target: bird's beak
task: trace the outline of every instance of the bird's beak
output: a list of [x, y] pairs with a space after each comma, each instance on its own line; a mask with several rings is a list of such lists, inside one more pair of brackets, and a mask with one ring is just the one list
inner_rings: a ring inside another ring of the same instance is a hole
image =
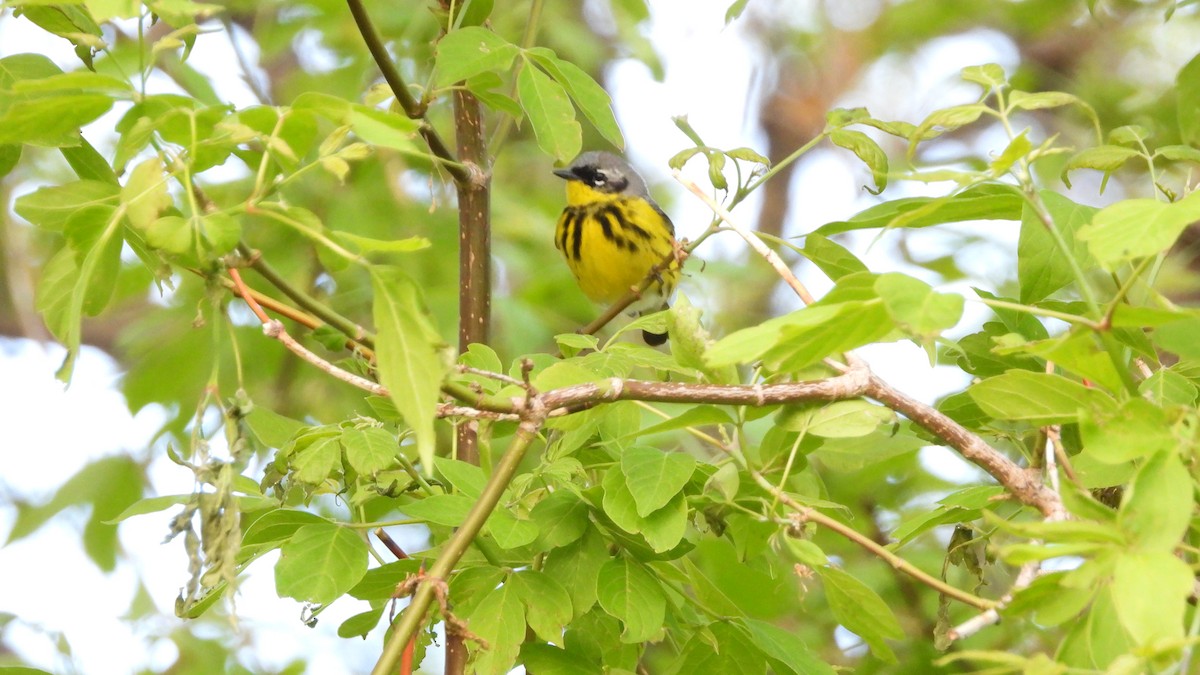
[[553, 174], [561, 178], [568, 180], [574, 180], [578, 178], [570, 168], [564, 168], [562, 169], [557, 169], [553, 171]]

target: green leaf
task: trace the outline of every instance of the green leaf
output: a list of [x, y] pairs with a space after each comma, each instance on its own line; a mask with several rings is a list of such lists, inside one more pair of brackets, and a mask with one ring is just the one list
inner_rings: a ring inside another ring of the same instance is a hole
[[196, 255], [200, 252], [193, 250], [194, 240], [194, 232], [191, 220], [179, 216], [169, 215], [158, 219], [149, 225], [145, 232], [146, 242], [150, 247], [178, 255]]
[[1118, 127], [1110, 131], [1108, 135], [1109, 142], [1120, 145], [1139, 146], [1143, 144], [1150, 137], [1151, 133], [1148, 129], [1140, 125], [1132, 124]]
[[[113, 185], [119, 185], [119, 181], [113, 169], [108, 162], [86, 139], [81, 137], [79, 145], [75, 146], [67, 146], [60, 148], [60, 152], [81, 180], [94, 180]], [[0, 149], [0, 176], [7, 172], [3, 170], [3, 151]]]
[[513, 586], [525, 609], [526, 620], [530, 628], [543, 640], [550, 642], [560, 642], [564, 626], [572, 620], [571, 599], [563, 585], [545, 573], [527, 569], [510, 576], [507, 583]]
[[709, 167], [708, 171], [710, 184], [718, 190], [728, 190], [728, 182], [723, 173], [726, 159], [725, 154], [718, 152], [705, 153], [709, 161]]
[[650, 447], [636, 446], [624, 451], [621, 457], [621, 471], [625, 477], [627, 486], [637, 505], [638, 516], [645, 517], [664, 506], [679, 494], [691, 477], [695, 469], [695, 460], [691, 455], [680, 453], [668, 453]]
[[1017, 90], [1011, 90], [1008, 96], [1009, 105], [1016, 109], [1023, 110], [1038, 110], [1055, 108], [1075, 104], [1085, 108], [1085, 111], [1091, 111], [1090, 107], [1079, 98], [1069, 93], [1056, 91], [1046, 91], [1033, 93]]
[[587, 529], [582, 536], [571, 543], [550, 552], [542, 570], [566, 588], [571, 597], [574, 616], [578, 618], [589, 611], [597, 600], [597, 586], [600, 570], [610, 558], [604, 539], [593, 529]]
[[277, 509], [267, 512], [252, 522], [243, 535], [242, 546], [238, 556], [238, 561], [243, 562], [266, 549], [277, 548], [276, 544], [292, 537], [301, 527], [317, 524], [332, 524], [327, 520], [309, 512], [292, 509]]
[[[711, 342], [709, 333], [701, 321], [702, 310], [693, 305], [685, 293], [679, 291], [666, 316], [667, 329], [672, 338], [669, 343], [672, 356], [679, 366], [707, 372], [713, 381], [720, 383], [731, 383], [736, 381], [736, 373], [730, 370], [708, 372], [704, 360], [704, 354]], [[665, 424], [670, 424], [670, 420], [654, 427], [656, 431]], [[656, 433], [644, 429], [642, 433]], [[697, 409], [692, 407], [688, 412]]]
[[609, 614], [622, 622], [621, 643], [635, 644], [655, 640], [662, 630], [665, 617], [666, 601], [659, 582], [640, 564], [622, 557], [607, 561], [600, 570], [597, 587], [597, 598], [601, 607]]
[[351, 596], [361, 600], [373, 601], [380, 600], [389, 600], [394, 597], [397, 585], [410, 575], [417, 573], [422, 565], [422, 561], [412, 558], [408, 558], [379, 566], [368, 570], [360, 581], [348, 591]]
[[485, 532], [493, 537], [496, 543], [500, 548], [509, 550], [528, 545], [536, 540], [539, 533], [536, 523], [526, 519], [517, 518], [511, 511], [503, 508], [497, 508], [488, 517], [485, 527]]
[[773, 659], [776, 664], [797, 675], [834, 675], [835, 671], [833, 667], [819, 658], [807, 646], [794, 632], [786, 630], [767, 622], [754, 619], [746, 618], [739, 621], [745, 626], [756, 646], [769, 658]]
[[939, 336], [942, 331], [955, 327], [962, 315], [964, 300], [961, 295], [936, 292], [926, 283], [907, 275], [892, 272], [880, 275], [875, 282], [874, 287], [896, 326], [913, 337], [930, 341]]
[[791, 599], [797, 589], [789, 575], [773, 576], [768, 568], [754, 564], [740, 556], [734, 544], [725, 537], [719, 540], [707, 539], [698, 542], [695, 554], [683, 559], [694, 593], [710, 610], [723, 615], [742, 615], [765, 620], [780, 617], [795, 609]]
[[1018, 245], [1017, 273], [1020, 286], [1020, 302], [1027, 304], [1036, 303], [1076, 280], [1065, 255], [1073, 256], [1082, 269], [1087, 269], [1094, 264], [1085, 243], [1077, 241], [1076, 232], [1090, 222], [1099, 209], [1079, 204], [1056, 192], [1043, 190], [1039, 194], [1060, 235], [1070, 249], [1068, 253], [1062, 252], [1032, 206], [1026, 204], [1022, 212], [1020, 233]]
[[561, 547], [576, 541], [583, 535], [588, 526], [588, 507], [579, 497], [567, 490], [559, 490], [552, 493], [533, 507], [530, 516], [539, 529], [539, 547], [543, 550]]
[[484, 72], [493, 71], [505, 71], [511, 68], [514, 59], [520, 50], [515, 46], [494, 32], [478, 26], [468, 26], [448, 33], [438, 42], [435, 50], [437, 74], [435, 82], [440, 87], [448, 86]]
[[1178, 456], [1171, 452], [1160, 452], [1148, 460], [1140, 469], [1124, 496], [1119, 512], [1119, 524], [1139, 551], [1169, 553], [1175, 550], [1188, 528], [1194, 504], [1194, 488], [1190, 473]]
[[1007, 83], [1007, 77], [1003, 69], [1000, 65], [993, 63], [977, 65], [964, 67], [960, 74], [963, 80], [969, 82], [979, 84], [988, 89], [1001, 86]]
[[769, 159], [753, 149], [748, 147], [740, 147], [726, 151], [725, 154], [731, 158], [742, 161], [760, 165], [764, 168], [770, 167], [771, 163]]
[[21, 158], [22, 146], [18, 144], [0, 144], [0, 180], [8, 175], [16, 166]]
[[1176, 112], [1182, 141], [1192, 146], [1200, 147], [1200, 54], [1190, 60], [1178, 73], [1175, 80], [1176, 90], [1175, 95], [1177, 108]]
[[748, 4], [749, 0], [736, 0], [726, 9], [725, 20], [725, 24], [727, 25], [741, 16]]
[[757, 675], [769, 671], [764, 657], [751, 641], [747, 632], [735, 624], [722, 620], [712, 622], [706, 625], [703, 632], [696, 631], [684, 645], [669, 672], [676, 673], [720, 673], [724, 675]]
[[958, 129], [974, 122], [988, 109], [982, 104], [967, 104], [936, 110], [927, 116], [910, 136], [910, 157], [914, 152], [918, 141]]
[[832, 438], [843, 438], [865, 436], [874, 431], [879, 425], [896, 423], [895, 413], [885, 407], [873, 404], [864, 399], [804, 404], [784, 407], [777, 416], [776, 424], [786, 430], [810, 433], [817, 436]]
[[847, 629], [863, 638], [875, 656], [889, 663], [896, 663], [895, 655], [884, 639], [903, 639], [904, 634], [892, 610], [874, 591], [857, 579], [841, 569], [833, 567], [825, 567], [819, 569], [831, 610], [835, 618]]
[[889, 166], [887, 156], [877, 143], [863, 132], [844, 129], [836, 129], [830, 133], [830, 141], [838, 146], [852, 151], [867, 167], [871, 171], [876, 190], [867, 190], [873, 194], [879, 194], [887, 187]]
[[345, 620], [338, 626], [337, 633], [340, 638], [360, 637], [365, 638], [378, 624], [381, 618], [385, 607], [384, 603], [379, 603], [378, 607], [373, 608], [352, 616]]
[[798, 370], [819, 361], [825, 357], [880, 340], [893, 331], [894, 327], [886, 308], [874, 291], [875, 275], [857, 274], [843, 277], [835, 288], [820, 301], [806, 308], [734, 333], [717, 342], [705, 354], [706, 361], [713, 368], [761, 359], [770, 368], [776, 370]]
[[347, 429], [342, 432], [340, 440], [346, 454], [346, 459], [355, 470], [362, 474], [370, 475], [395, 465], [399, 450], [396, 437], [384, 429], [375, 426], [363, 429]]
[[1200, 149], [1194, 147], [1181, 145], [1170, 145], [1159, 147], [1155, 149], [1154, 155], [1155, 159], [1160, 157], [1170, 161], [1183, 161], [1195, 163], [1200, 163]]
[[968, 391], [973, 400], [989, 415], [997, 419], [1024, 421], [1038, 426], [1076, 422], [1082, 409], [1112, 411], [1116, 403], [1104, 393], [1058, 375], [1018, 370], [1013, 370], [1004, 374], [984, 380], [970, 387]]
[[303, 602], [327, 604], [342, 596], [358, 583], [367, 572], [367, 547], [365, 541], [352, 530], [329, 523], [303, 525], [281, 548], [281, 556], [275, 568], [276, 589], [280, 597], [290, 597]]
[[1032, 149], [1032, 145], [1027, 136], [1029, 129], [1027, 128], [1010, 141], [1007, 147], [988, 165], [993, 176], [999, 177], [1005, 174], [1019, 160], [1029, 154]]
[[247, 425], [256, 438], [265, 446], [273, 448], [281, 448], [301, 430], [307, 426], [303, 422], [281, 415], [263, 406], [255, 406], [253, 410], [244, 418]]
[[682, 494], [673, 496], [666, 505], [644, 516], [639, 515], [637, 503], [621, 472], [612, 468], [606, 473], [603, 483], [604, 490], [603, 505], [605, 513], [618, 527], [631, 534], [641, 534], [651, 548], [658, 554], [672, 549], [680, 542], [686, 530], [687, 518], [686, 502]]
[[420, 123], [403, 115], [384, 111], [319, 92], [307, 92], [297, 97], [293, 103], [293, 109], [309, 111], [343, 125], [347, 125], [364, 141], [370, 144], [391, 148], [412, 156], [427, 157], [428, 150], [421, 151], [414, 142]]
[[[721, 408], [711, 405], [699, 405], [688, 409], [681, 413], [659, 423], [638, 430], [630, 437], [639, 437], [661, 433], [689, 427], [697, 427], [716, 424], [732, 424], [733, 420], [727, 412]], [[676, 340], [676, 334], [672, 332], [672, 339]]]
[[539, 147], [560, 162], [566, 162], [578, 155], [582, 145], [582, 130], [575, 118], [574, 111], [563, 87], [537, 68], [527, 67], [520, 70], [517, 79], [517, 89], [519, 100], [533, 128]]
[[395, 267], [373, 266], [370, 271], [374, 292], [374, 317], [377, 328], [377, 361], [381, 381], [389, 390], [391, 399], [414, 433], [419, 457], [427, 472], [432, 470], [435, 445], [434, 421], [441, 385], [450, 366], [442, 353], [443, 345], [420, 298], [420, 290], [412, 280]]
[[451, 577], [449, 586], [451, 597], [456, 598], [455, 605], [455, 611], [461, 617], [469, 615], [477, 609], [482, 601], [491, 591], [496, 589], [509, 575], [508, 571], [485, 565], [481, 565], [464, 569]]
[[[1133, 648], [1128, 634], [1119, 623], [1110, 588], [1106, 586], [1103, 591], [1097, 594], [1088, 612], [1078, 621], [1071, 624], [1071, 629], [1056, 655], [1057, 659], [1067, 664], [1078, 664], [1090, 670], [1102, 670], [1120, 656]], [[1134, 668], [1130, 673], [1139, 671]]]
[[1141, 383], [1138, 388], [1139, 394], [1150, 397], [1160, 405], [1190, 405], [1195, 403], [1200, 390], [1187, 378], [1172, 370], [1159, 370]]
[[517, 593], [510, 583], [506, 583], [485, 596], [468, 620], [469, 629], [488, 644], [486, 650], [473, 645], [469, 671], [483, 675], [504, 675], [512, 669], [525, 636], [525, 620], [523, 608]]
[[466, 518], [474, 504], [474, 500], [462, 495], [436, 494], [420, 500], [400, 506], [400, 510], [410, 517], [436, 524], [454, 527], [461, 525]]
[[1102, 416], [1083, 415], [1080, 421], [1080, 436], [1084, 445], [1083, 453], [1103, 463], [1116, 464], [1151, 456], [1160, 451], [1172, 449], [1178, 443], [1171, 432], [1171, 425], [1163, 409], [1141, 398], [1134, 398], [1127, 401], [1110, 415]]
[[1123, 552], [1117, 557], [1112, 584], [1112, 596], [1119, 621], [1137, 643], [1147, 645], [1161, 641], [1180, 641], [1184, 636], [1184, 622], [1188, 599], [1193, 591], [1194, 577], [1188, 565], [1169, 551]]
[[1200, 340], [1196, 340], [1197, 332], [1200, 328], [1200, 317], [1194, 317], [1179, 321], [1172, 322], [1158, 328], [1150, 335], [1155, 346], [1178, 355], [1184, 359], [1191, 360], [1200, 360]]
[[114, 100], [109, 96], [98, 94], [76, 93], [19, 100], [6, 107], [0, 115], [0, 144], [21, 143], [34, 146], [55, 147], [79, 145], [81, 141], [80, 130], [83, 126], [97, 119], [112, 107]]
[[481, 468], [467, 462], [439, 456], [435, 461], [435, 466], [437, 470], [448, 483], [454, 487], [456, 492], [472, 499], [478, 499], [486, 486], [487, 476]]
[[854, 230], [892, 227], [919, 228], [948, 223], [975, 220], [1018, 220], [1025, 202], [1017, 188], [1009, 185], [988, 183], [971, 187], [953, 195], [942, 197], [913, 197], [887, 201], [867, 209], [847, 221], [833, 222], [820, 227], [815, 232], [825, 236]]
[[520, 661], [526, 668], [528, 672], [537, 673], [552, 673], [564, 675], [602, 675], [603, 671], [602, 667], [577, 653], [560, 648], [551, 644], [542, 644], [527, 642], [521, 646], [520, 655]]
[[334, 231], [330, 235], [335, 239], [360, 253], [407, 253], [425, 249], [431, 246], [430, 240], [416, 236], [390, 240], [380, 240], [362, 236], [348, 232]]
[[106, 182], [91, 180], [81, 180], [56, 186], [43, 187], [17, 199], [14, 208], [16, 213], [40, 228], [51, 231], [61, 231], [69, 217], [77, 211], [90, 206], [116, 206], [119, 200], [120, 190], [119, 186]]
[[1105, 180], [1107, 180], [1108, 175], [1117, 170], [1129, 160], [1140, 155], [1140, 151], [1115, 145], [1102, 145], [1083, 150], [1069, 159], [1062, 170], [1061, 178], [1068, 188], [1072, 187], [1069, 178], [1070, 172], [1082, 168], [1098, 170], [1106, 173]]
[[128, 457], [116, 455], [94, 461], [83, 467], [63, 484], [48, 503], [34, 507], [24, 504], [19, 505], [16, 520], [8, 534], [6, 543], [11, 543], [27, 536], [43, 525], [47, 520], [69, 507], [78, 505], [91, 507], [90, 515], [85, 514], [82, 536], [83, 549], [95, 564], [106, 572], [114, 570], [121, 547], [116, 525], [106, 524], [142, 498], [145, 483], [144, 468]]
[[1169, 249], [1187, 226], [1200, 219], [1200, 192], [1194, 192], [1176, 203], [1164, 203], [1151, 199], [1131, 199], [1118, 202], [1096, 213], [1091, 223], [1080, 229], [1078, 237], [1087, 242], [1091, 252], [1104, 268], [1111, 271], [1118, 269], [1124, 262], [1158, 254]]
[[536, 47], [527, 51], [528, 55], [548, 72], [567, 92], [576, 105], [605, 139], [618, 149], [624, 149], [624, 139], [611, 107], [611, 99], [608, 93], [585, 71], [569, 61], [559, 59], [553, 51], [543, 47]]
[[846, 275], [869, 271], [865, 264], [846, 248], [822, 235], [814, 232], [805, 237], [804, 247], [798, 251], [802, 255], [814, 264], [832, 280], [836, 282]]
[[[120, 264], [122, 221], [110, 206], [90, 206], [71, 215], [64, 225], [64, 231], [78, 267], [78, 272], [73, 279], [64, 280], [60, 275], [69, 271], [69, 264], [61, 261], [47, 276], [53, 280], [53, 286], [47, 290], [38, 305], [53, 310], [54, 316], [47, 316], [47, 321], [67, 349], [67, 354], [56, 375], [63, 382], [69, 381], [81, 341], [81, 323], [83, 313], [98, 314], [111, 298]], [[69, 282], [71, 290], [64, 303], [63, 292]]]
[[129, 177], [121, 191], [121, 201], [126, 207], [126, 212], [134, 228], [145, 229], [173, 202], [168, 192], [162, 164], [158, 157], [154, 156], [143, 161], [131, 171]]
[[290, 459], [290, 463], [295, 472], [295, 478], [300, 481], [312, 485], [318, 485], [322, 483], [341, 467], [342, 448], [336, 437], [325, 437], [317, 440], [294, 454]]
[[159, 512], [172, 507], [188, 503], [193, 498], [191, 494], [183, 495], [166, 495], [141, 499], [128, 506], [127, 508], [114, 518], [104, 522], [108, 524], [115, 524], [135, 516]]

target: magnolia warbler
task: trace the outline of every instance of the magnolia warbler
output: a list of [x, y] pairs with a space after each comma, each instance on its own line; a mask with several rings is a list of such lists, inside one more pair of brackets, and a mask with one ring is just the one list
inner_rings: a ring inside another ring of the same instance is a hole
[[[585, 295], [596, 302], [610, 304], [622, 297], [647, 277], [653, 267], [664, 261], [676, 248], [673, 223], [650, 196], [644, 180], [624, 159], [606, 152], [593, 151], [582, 154], [568, 167], [553, 172], [566, 180], [567, 204], [556, 225], [555, 242]], [[642, 314], [664, 309], [679, 277], [679, 262], [673, 261], [657, 274], [640, 299], [630, 306], [630, 311]], [[643, 331], [643, 338], [648, 345], [660, 345], [666, 342], [668, 334]]]

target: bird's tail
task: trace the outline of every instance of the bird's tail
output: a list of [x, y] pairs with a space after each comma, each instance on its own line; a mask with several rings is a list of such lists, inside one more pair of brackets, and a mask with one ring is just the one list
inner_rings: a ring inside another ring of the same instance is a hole
[[[648, 345], [657, 347], [664, 344], [668, 341], [669, 335], [666, 331], [658, 333], [642, 330], [643, 341]], [[660, 311], [668, 309], [668, 305], [665, 301], [661, 307], [654, 311]], [[642, 313], [651, 313], [650, 309]]]

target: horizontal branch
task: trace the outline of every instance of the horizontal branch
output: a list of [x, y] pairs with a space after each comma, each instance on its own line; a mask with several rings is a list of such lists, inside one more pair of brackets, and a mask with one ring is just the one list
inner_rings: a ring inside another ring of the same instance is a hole
[[858, 397], [864, 394], [870, 378], [870, 372], [864, 368], [850, 369], [844, 374], [826, 379], [806, 382], [748, 385], [722, 385], [699, 383], [660, 382], [612, 378], [598, 382], [571, 385], [542, 393], [538, 396], [546, 409], [573, 408], [620, 400], [762, 406], [816, 400], [832, 401]]
[[1024, 504], [1035, 507], [1048, 518], [1062, 518], [1064, 507], [1060, 497], [1043, 483], [1039, 471], [1022, 468], [1002, 453], [989, 445], [980, 437], [937, 410], [893, 388], [877, 376], [872, 373], [864, 394], [903, 415], [943, 440], [965, 458], [986, 471]]

